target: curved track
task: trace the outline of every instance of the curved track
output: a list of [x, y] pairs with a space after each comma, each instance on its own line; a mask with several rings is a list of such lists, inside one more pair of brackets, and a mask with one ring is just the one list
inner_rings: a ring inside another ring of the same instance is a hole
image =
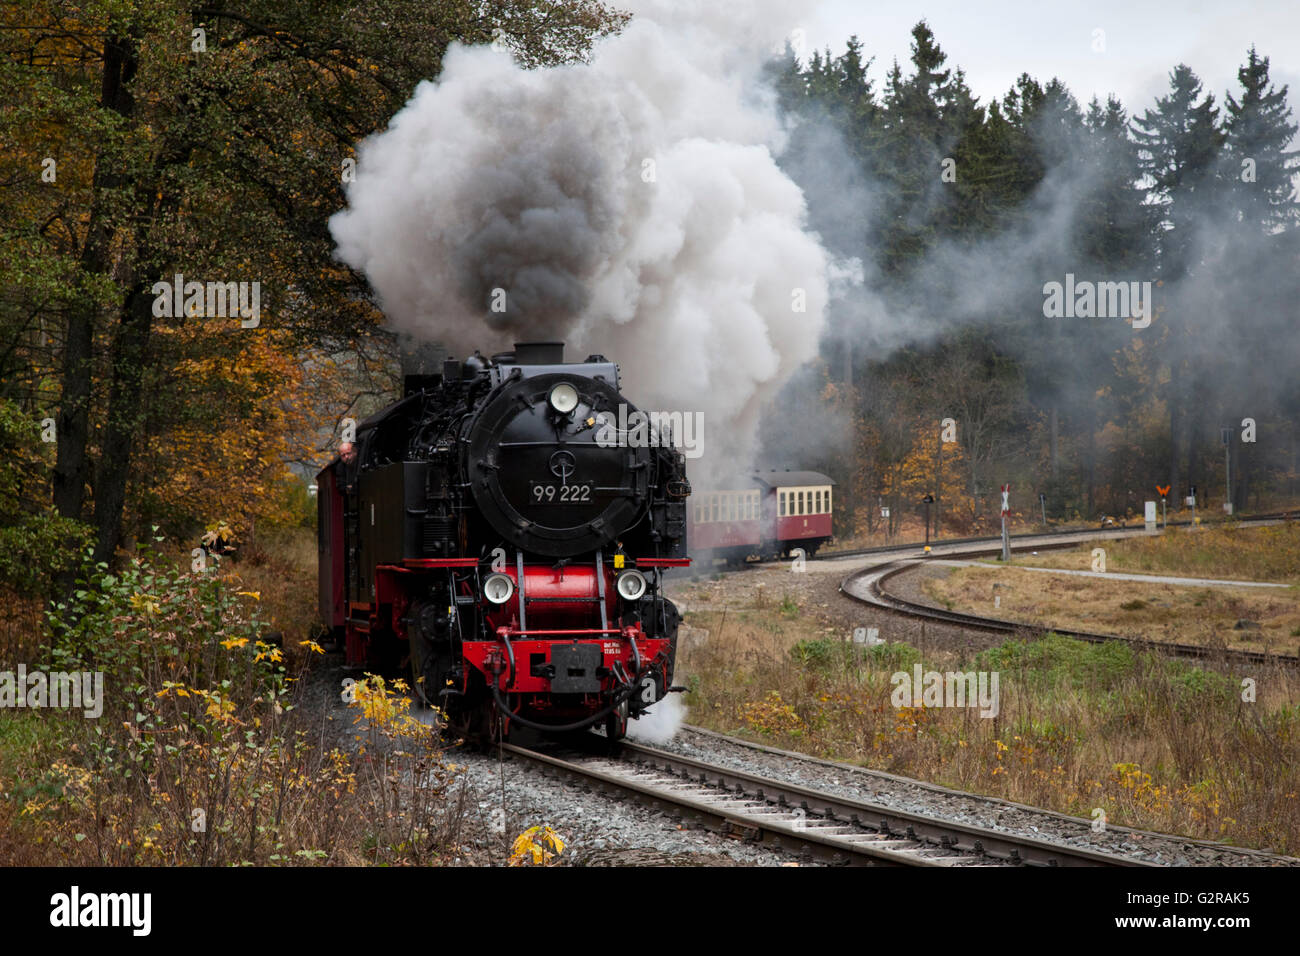
[[731, 836], [799, 853], [802, 857], [835, 865], [892, 865], [922, 867], [1011, 866], [1155, 866], [1144, 861], [914, 813], [843, 797], [625, 741], [619, 757], [591, 755], [570, 749], [559, 753], [502, 744], [503, 752], [597, 788], [662, 806], [686, 827], [704, 826]]
[[[1034, 625], [953, 611], [903, 599], [886, 588], [888, 580], [926, 563], [927, 558], [902, 559], [858, 570], [847, 576], [840, 585], [840, 592], [851, 599], [876, 608], [903, 615], [976, 630], [1007, 633], [1052, 631], [1059, 634], [1094, 643], [1121, 641], [1137, 647], [1175, 656], [1256, 664], [1300, 665], [1300, 657], [1259, 651], [1212, 648], [1196, 645], [1150, 640], [1138, 637], [1090, 632], [1053, 626], [1049, 623]], [[1021, 538], [1010, 550], [1047, 550], [1075, 547], [1078, 541], [1060, 541], [1058, 534]], [[974, 558], [1000, 551], [1000, 541], [993, 545], [962, 551], [945, 550], [940, 556], [946, 558]], [[1281, 516], [1270, 515], [1241, 520], [1252, 523], [1276, 521]], [[1130, 536], [1121, 532], [1091, 533], [1094, 538]]]

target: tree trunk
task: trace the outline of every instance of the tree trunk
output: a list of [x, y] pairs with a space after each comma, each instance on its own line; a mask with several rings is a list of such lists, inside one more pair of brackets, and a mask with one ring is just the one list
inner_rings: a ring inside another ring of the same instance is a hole
[[1179, 387], [1180, 381], [1177, 365], [1173, 364], [1170, 370], [1170, 382], [1168, 391], [1169, 401], [1169, 440], [1170, 444], [1168, 482], [1171, 487], [1171, 493], [1176, 494], [1181, 485], [1180, 481], [1181, 433], [1183, 427], [1182, 398]]
[[1095, 512], [1096, 462], [1096, 422], [1097, 414], [1094, 397], [1089, 404], [1085, 424], [1087, 431], [1085, 446], [1086, 464], [1086, 514], [1090, 521]]
[[120, 327], [113, 343], [111, 360], [112, 380], [103, 450], [97, 475], [95, 505], [96, 544], [94, 560], [111, 562], [121, 537], [123, 513], [133, 442], [141, 427], [141, 399], [148, 344], [152, 328], [152, 299], [147, 283], [139, 282], [132, 289], [123, 305]]
[[[83, 517], [87, 483], [90, 476], [89, 439], [89, 410], [92, 389], [94, 324], [97, 310], [87, 293], [84, 302], [70, 312], [64, 347], [60, 405], [56, 429], [56, 463], [53, 475], [53, 504], [62, 517], [78, 520]], [[124, 177], [102, 153], [96, 157], [92, 183], [93, 197], [85, 241], [78, 264], [83, 275], [102, 275], [110, 271], [112, 248], [117, 231], [105, 208], [105, 193], [121, 186]], [[103, 43], [100, 106], [129, 118], [135, 105], [129, 89], [138, 64], [134, 39], [110, 36]], [[69, 570], [54, 582], [56, 597], [69, 594], [75, 581], [75, 572]]]
[[1057, 402], [1053, 398], [1049, 413], [1049, 454], [1050, 476], [1055, 480], [1059, 474], [1059, 448], [1058, 444], [1059, 434], [1059, 415]]

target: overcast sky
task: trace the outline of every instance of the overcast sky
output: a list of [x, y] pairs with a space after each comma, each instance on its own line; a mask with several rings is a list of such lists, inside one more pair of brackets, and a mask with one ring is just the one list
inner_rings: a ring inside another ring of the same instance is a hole
[[[809, 51], [829, 45], [836, 56], [843, 52], [845, 39], [857, 33], [867, 54], [876, 58], [870, 73], [879, 94], [888, 68], [896, 57], [909, 74], [910, 30], [917, 21], [925, 18], [948, 57], [948, 66], [961, 66], [982, 105], [1001, 97], [1023, 71], [1044, 83], [1054, 75], [1064, 80], [1083, 107], [1095, 93], [1103, 102], [1108, 93], [1118, 94], [1131, 116], [1153, 106], [1156, 97], [1168, 93], [1168, 74], [1178, 62], [1188, 63], [1220, 106], [1226, 89], [1239, 94], [1236, 73], [1252, 43], [1270, 60], [1270, 77], [1277, 87], [1288, 84], [1293, 123], [1300, 114], [1300, 0], [1171, 0], [1094, 0], [1090, 3], [1023, 0], [926, 0], [922, 2], [869, 2], [865, 0], [823, 0], [817, 14], [803, 25]], [[1104, 30], [1105, 52], [1093, 51], [1094, 29]]]

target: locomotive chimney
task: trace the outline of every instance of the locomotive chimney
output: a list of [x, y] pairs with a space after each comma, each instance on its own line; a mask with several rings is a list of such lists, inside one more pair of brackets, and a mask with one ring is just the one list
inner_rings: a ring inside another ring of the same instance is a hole
[[520, 365], [554, 365], [563, 364], [564, 343], [560, 341], [542, 341], [540, 342], [531, 342], [515, 343], [515, 362]]

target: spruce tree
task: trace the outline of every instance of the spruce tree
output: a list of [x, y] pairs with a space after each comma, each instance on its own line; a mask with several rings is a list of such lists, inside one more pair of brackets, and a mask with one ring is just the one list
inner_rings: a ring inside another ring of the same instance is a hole
[[1239, 101], [1230, 92], [1226, 97], [1225, 136], [1225, 174], [1232, 187], [1233, 209], [1242, 226], [1263, 233], [1296, 228], [1300, 221], [1300, 201], [1292, 180], [1300, 164], [1300, 153], [1286, 148], [1300, 127], [1290, 122], [1291, 110], [1287, 103], [1288, 86], [1274, 89], [1269, 78], [1269, 59], [1258, 55], [1252, 45], [1246, 63], [1237, 72], [1242, 91]]

